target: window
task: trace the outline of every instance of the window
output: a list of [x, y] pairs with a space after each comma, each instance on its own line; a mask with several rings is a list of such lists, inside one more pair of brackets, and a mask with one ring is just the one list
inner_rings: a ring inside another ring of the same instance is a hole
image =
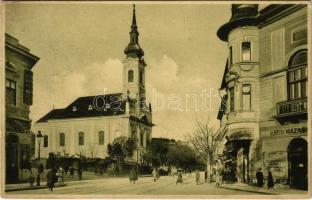
[[77, 111], [77, 108], [74, 106], [72, 110], [75, 111]]
[[230, 92], [229, 96], [230, 94], [230, 111], [234, 111], [234, 87], [233, 87], [229, 89], [229, 94]]
[[144, 135], [142, 131], [140, 134], [140, 145], [143, 146], [144, 144]]
[[33, 87], [33, 75], [32, 71], [28, 70], [25, 70], [24, 73], [24, 90], [23, 99], [25, 104], [32, 105]]
[[65, 146], [65, 134], [64, 133], [60, 133], [60, 146]]
[[16, 82], [8, 79], [6, 81], [6, 104], [8, 104], [16, 106]]
[[297, 30], [292, 33], [292, 42], [295, 42], [303, 40], [307, 40], [307, 28], [302, 29], [298, 30]]
[[44, 139], [43, 145], [44, 147], [48, 147], [48, 135], [44, 135], [43, 141]]
[[242, 61], [251, 61], [251, 43], [249, 42], [242, 42]]
[[242, 87], [242, 109], [245, 110], [250, 110], [251, 108], [251, 85], [249, 84], [243, 84]]
[[307, 52], [308, 51], [304, 50], [296, 53], [291, 59], [289, 63], [288, 80], [288, 99], [291, 100], [296, 99], [303, 98], [307, 97]]
[[99, 145], [104, 145], [104, 131], [99, 131]]
[[133, 82], [134, 76], [134, 71], [133, 70], [129, 70], [128, 73], [128, 82]]
[[229, 50], [229, 63], [232, 64], [233, 64], [233, 47], [231, 46]]
[[84, 132], [79, 132], [79, 145], [84, 145]]
[[139, 76], [140, 84], [143, 84], [143, 73], [144, 72], [140, 71]]

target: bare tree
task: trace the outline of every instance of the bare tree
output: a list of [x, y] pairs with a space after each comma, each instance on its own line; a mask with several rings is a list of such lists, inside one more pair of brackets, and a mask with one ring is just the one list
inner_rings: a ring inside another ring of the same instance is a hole
[[87, 146], [88, 156], [89, 154], [91, 158], [95, 158], [97, 156], [98, 150], [98, 145], [95, 143], [89, 142]]
[[208, 116], [207, 120], [196, 120], [194, 133], [188, 136], [188, 140], [191, 142], [195, 149], [198, 154], [203, 157], [203, 158], [206, 162], [207, 177], [207, 181], [210, 182], [211, 170], [211, 164], [213, 152], [215, 150], [216, 144], [216, 143], [214, 139], [215, 132], [214, 130], [210, 125], [209, 123], [210, 121]]

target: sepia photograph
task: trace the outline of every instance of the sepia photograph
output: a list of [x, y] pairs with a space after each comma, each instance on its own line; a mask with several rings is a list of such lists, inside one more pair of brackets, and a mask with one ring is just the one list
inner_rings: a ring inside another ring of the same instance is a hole
[[1, 91], [1, 190], [3, 198], [201, 198], [310, 198], [311, 190], [309, 176], [311, 157], [309, 153], [311, 135], [311, 101], [307, 98], [311, 93], [311, 62], [309, 31], [311, 27], [311, 4], [307, 1], [284, 2], [195, 1], [168, 2], [156, 1], [59, 1], [31, 1], [27, 2], [7, 1], [2, 3], [2, 48]]

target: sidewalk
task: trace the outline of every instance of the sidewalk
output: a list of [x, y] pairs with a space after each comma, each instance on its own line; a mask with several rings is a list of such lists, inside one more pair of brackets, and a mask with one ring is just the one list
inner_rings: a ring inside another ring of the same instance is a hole
[[[38, 186], [37, 187], [36, 182], [32, 188], [29, 183], [10, 184], [5, 185], [5, 192], [17, 191], [24, 190], [30, 190], [43, 189], [48, 188], [47, 183], [45, 182], [40, 182], [40, 186]], [[65, 184], [61, 185], [60, 186], [57, 182], [54, 187], [63, 187], [67, 185]]]
[[275, 195], [294, 194], [308, 194], [308, 191], [292, 189], [290, 188], [286, 185], [276, 184], [273, 189], [268, 189], [265, 187], [260, 188], [260, 187], [249, 185], [244, 183], [240, 183], [236, 182], [238, 183], [222, 184], [221, 183], [220, 188], [231, 189], [229, 190], [246, 191], [260, 194]]

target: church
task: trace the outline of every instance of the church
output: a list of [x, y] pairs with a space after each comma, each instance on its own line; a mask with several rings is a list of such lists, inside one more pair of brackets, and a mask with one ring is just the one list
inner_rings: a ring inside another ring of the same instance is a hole
[[92, 158], [103, 158], [108, 157], [107, 149], [107, 145], [113, 142], [115, 138], [122, 136], [136, 138], [137, 144], [137, 148], [134, 152], [133, 159], [135, 161], [142, 162], [142, 153], [152, 139], [152, 113], [151, 104], [147, 105], [145, 95], [145, 70], [146, 64], [144, 60], [144, 52], [139, 43], [139, 34], [136, 22], [135, 6], [133, 6], [133, 15], [130, 36], [130, 41], [124, 51], [126, 57], [123, 61], [123, 91], [119, 93], [80, 97], [65, 108], [61, 109], [54, 109], [41, 118], [34, 124], [33, 129], [34, 133], [42, 135], [42, 142], [36, 141], [36, 157], [43, 159], [47, 159], [51, 153], [59, 157], [69, 157], [82, 156]]

